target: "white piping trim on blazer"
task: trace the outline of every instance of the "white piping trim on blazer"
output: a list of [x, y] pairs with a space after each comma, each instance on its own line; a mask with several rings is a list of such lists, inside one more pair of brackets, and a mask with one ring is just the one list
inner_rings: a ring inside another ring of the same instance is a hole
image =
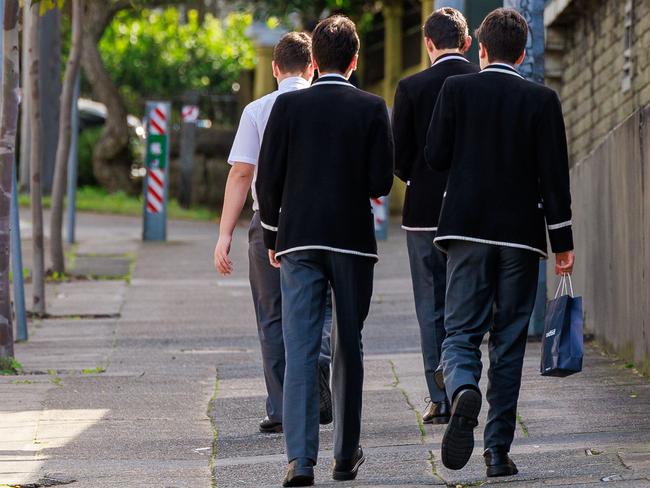
[[356, 88], [355, 86], [350, 83], [346, 82], [332, 81], [325, 81], [321, 82], [313, 83], [312, 87], [314, 87], [324, 85], [340, 85], [347, 86], [352, 88]]
[[401, 228], [407, 231], [425, 232], [426, 231], [437, 231], [437, 227], [410, 227], [402, 225]]
[[492, 64], [494, 65], [489, 65], [482, 70], [481, 73], [490, 72], [497, 72], [512, 75], [524, 79], [524, 77], [519, 73], [513, 70], [508, 69], [498, 68], [499, 64]]
[[[349, 81], [345, 76], [337, 73], [333, 73], [329, 74], [323, 75], [311, 85], [312, 87], [322, 85], [341, 85], [350, 87], [355, 88]], [[327, 81], [328, 77], [337, 78], [345, 81]]]
[[[485, 244], [498, 245], [506, 247], [510, 247], [523, 249], [533, 251], [541, 254], [544, 258], [548, 258], [548, 255], [539, 249], [529, 246], [521, 244], [498, 241], [495, 241], [477, 238], [461, 236], [451, 235], [445, 235], [447, 236], [436, 237], [434, 240], [434, 244], [440, 241], [447, 240], [459, 240], [482, 243]], [[440, 246], [436, 246], [443, 250]]]
[[548, 230], [557, 230], [566, 227], [572, 226], [572, 222], [571, 220], [560, 223], [549, 225], [547, 225]]
[[445, 57], [441, 59], [436, 60], [431, 66], [432, 67], [449, 60], [461, 60], [467, 62], [469, 62], [466, 58], [460, 55], [456, 56], [451, 56]]
[[264, 229], [275, 232], [278, 232], [278, 227], [274, 227], [270, 225], [266, 224], [262, 221], [260, 220], [261, 225]]
[[377, 254], [365, 253], [359, 251], [337, 248], [332, 247], [328, 246], [316, 245], [307, 245], [305, 246], [301, 246], [288, 249], [276, 253], [276, 257], [278, 257], [291, 252], [305, 250], [323, 250], [355, 255], [360, 256], [366, 257], [373, 258], [377, 260], [379, 259]]

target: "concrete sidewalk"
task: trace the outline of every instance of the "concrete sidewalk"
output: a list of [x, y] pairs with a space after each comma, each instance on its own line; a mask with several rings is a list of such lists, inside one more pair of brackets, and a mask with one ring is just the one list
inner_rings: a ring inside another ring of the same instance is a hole
[[[78, 253], [88, 256], [90, 268], [98, 255], [131, 256], [136, 262], [129, 280], [96, 280], [58, 285], [48, 298], [58, 317], [31, 324], [31, 341], [17, 345], [16, 355], [29, 374], [0, 378], [0, 485], [47, 486], [66, 483], [74, 487], [279, 487], [286, 464], [282, 435], [267, 436], [257, 433], [257, 423], [264, 414], [264, 391], [258, 342], [247, 277], [245, 227], [238, 229], [233, 250], [235, 275], [224, 279], [214, 273], [211, 263], [216, 234], [214, 224], [171, 222], [168, 243], [140, 243], [140, 219], [81, 215]], [[479, 443], [470, 464], [461, 472], [449, 472], [438, 462], [442, 427], [421, 426], [425, 390], [403, 232], [393, 227], [390, 240], [380, 246], [381, 261], [376, 270], [375, 296], [365, 331], [365, 371], [363, 444], [369, 457], [354, 484], [331, 482], [331, 427], [322, 428], [317, 484], [324, 486], [479, 486], [486, 484], [511, 487], [558, 486], [650, 487], [650, 385], [632, 370], [589, 347], [583, 373], [567, 379], [543, 378], [538, 375], [539, 344], [529, 344], [520, 407], [520, 425], [512, 454], [522, 473], [516, 477], [486, 482]], [[104, 312], [93, 319], [93, 309]]]

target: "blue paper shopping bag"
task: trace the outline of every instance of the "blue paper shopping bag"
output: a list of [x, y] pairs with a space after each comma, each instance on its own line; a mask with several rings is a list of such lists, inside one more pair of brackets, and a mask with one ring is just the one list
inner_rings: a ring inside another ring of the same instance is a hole
[[582, 297], [574, 297], [570, 276], [564, 275], [561, 279], [554, 299], [548, 302], [546, 312], [544, 335], [542, 341], [542, 350], [540, 371], [543, 376], [565, 377], [581, 371], [582, 366], [584, 346], [583, 341], [583, 324]]

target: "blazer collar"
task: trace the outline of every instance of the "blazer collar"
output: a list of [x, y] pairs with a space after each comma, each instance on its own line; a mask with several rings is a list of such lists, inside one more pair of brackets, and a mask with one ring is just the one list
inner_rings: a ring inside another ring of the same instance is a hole
[[492, 72], [501, 73], [519, 77], [523, 79], [525, 78], [515, 69], [511, 66], [506, 64], [500, 63], [492, 63], [484, 68], [480, 73]]
[[458, 53], [448, 53], [442, 55], [435, 59], [431, 66], [432, 67], [444, 62], [449, 61], [455, 60], [460, 61], [469, 62], [464, 56]]
[[328, 74], [320, 77], [313, 82], [312, 86], [329, 85], [341, 85], [345, 86], [354, 87], [343, 75], [337, 74]]

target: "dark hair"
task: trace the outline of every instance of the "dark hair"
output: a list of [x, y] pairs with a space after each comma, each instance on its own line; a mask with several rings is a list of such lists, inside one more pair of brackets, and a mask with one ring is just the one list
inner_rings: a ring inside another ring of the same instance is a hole
[[354, 57], [359, 51], [360, 43], [355, 24], [347, 17], [340, 15], [335, 15], [321, 21], [316, 27], [312, 35], [312, 42], [313, 56], [318, 66], [320, 72], [335, 71], [343, 73], [347, 70]]
[[528, 26], [523, 16], [514, 9], [506, 8], [498, 8], [487, 15], [475, 33], [478, 40], [487, 49], [489, 61], [498, 60], [513, 63], [519, 58], [524, 51], [526, 46], [528, 34]]
[[429, 38], [437, 49], [463, 49], [468, 35], [468, 26], [467, 21], [461, 12], [451, 7], [446, 7], [435, 10], [427, 19], [423, 28], [425, 37]]
[[311, 62], [311, 39], [308, 34], [301, 32], [290, 32], [283, 35], [275, 47], [273, 55], [273, 59], [282, 73], [301, 73], [305, 71]]

